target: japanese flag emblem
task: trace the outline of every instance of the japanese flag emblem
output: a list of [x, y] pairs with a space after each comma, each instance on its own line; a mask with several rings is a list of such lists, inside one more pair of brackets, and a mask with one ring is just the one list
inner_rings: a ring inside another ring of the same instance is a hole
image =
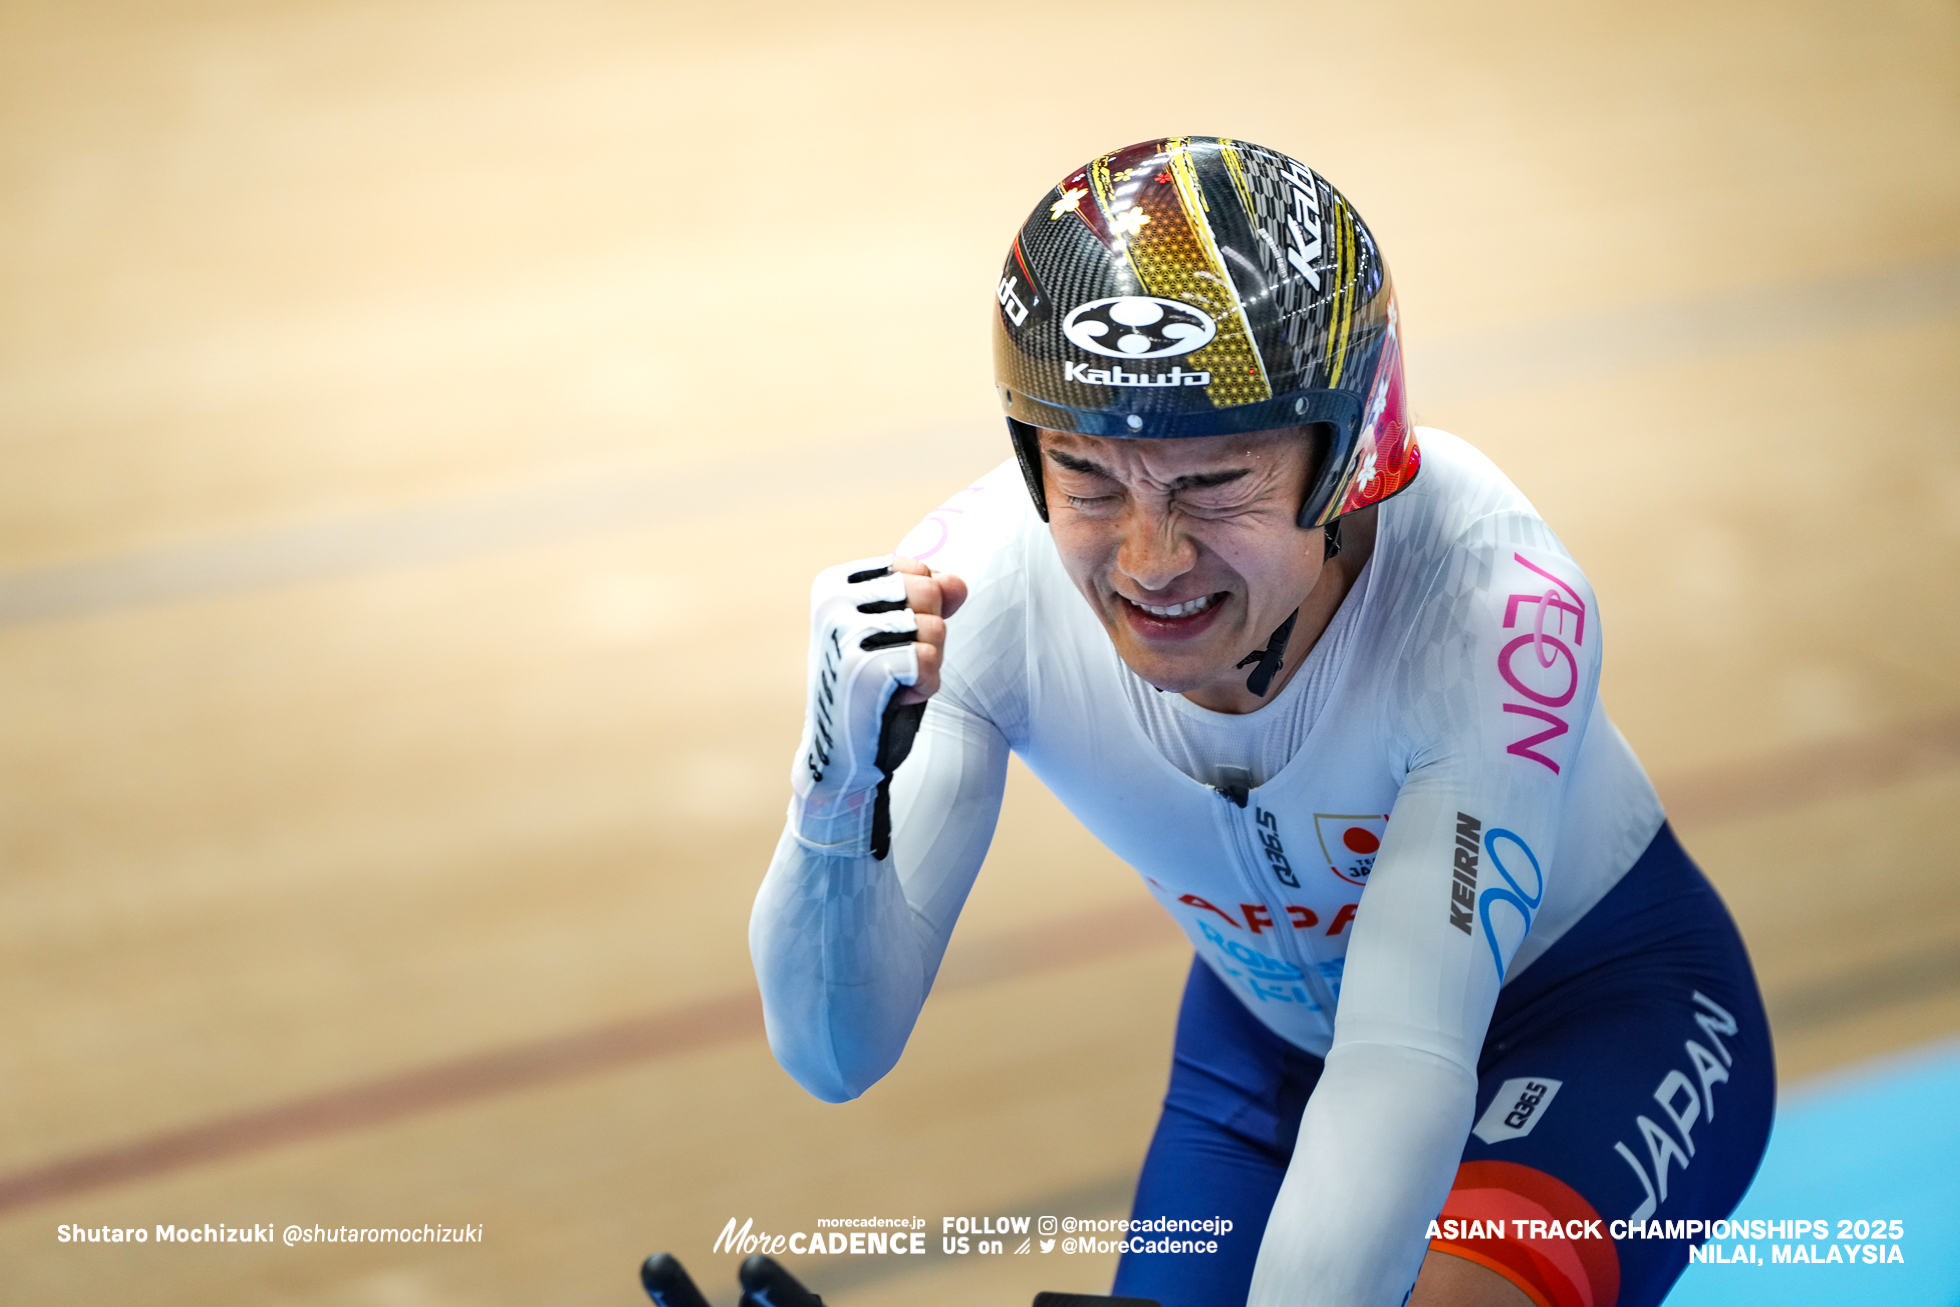
[[1366, 886], [1389, 818], [1386, 814], [1316, 814], [1314, 818], [1317, 836], [1329, 870], [1339, 878], [1352, 884]]

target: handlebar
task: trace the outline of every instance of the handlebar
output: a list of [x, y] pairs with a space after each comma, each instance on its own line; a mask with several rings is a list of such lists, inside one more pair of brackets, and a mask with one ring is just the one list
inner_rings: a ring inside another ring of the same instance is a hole
[[[738, 1278], [743, 1291], [739, 1307], [825, 1307], [821, 1297], [804, 1286], [792, 1274], [769, 1256], [759, 1254], [749, 1257], [739, 1269]], [[708, 1302], [679, 1261], [671, 1253], [661, 1252], [648, 1257], [641, 1267], [641, 1283], [656, 1307], [710, 1307]], [[1046, 1291], [1036, 1294], [1032, 1307], [1161, 1307], [1154, 1300]]]

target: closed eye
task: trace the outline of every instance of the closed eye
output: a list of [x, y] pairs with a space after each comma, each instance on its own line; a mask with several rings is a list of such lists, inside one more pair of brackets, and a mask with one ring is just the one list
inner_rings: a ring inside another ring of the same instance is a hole
[[1203, 518], [1222, 518], [1258, 510], [1265, 506], [1260, 495], [1247, 495], [1244, 490], [1237, 487], [1180, 492], [1174, 496], [1175, 505], [1183, 512]]

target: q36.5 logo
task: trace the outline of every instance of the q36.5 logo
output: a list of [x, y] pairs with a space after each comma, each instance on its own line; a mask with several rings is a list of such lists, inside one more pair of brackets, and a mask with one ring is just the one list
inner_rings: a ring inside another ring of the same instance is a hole
[[1202, 310], [1179, 301], [1149, 296], [1121, 296], [1089, 302], [1075, 308], [1064, 320], [1063, 331], [1072, 343], [1094, 353], [1111, 357], [1144, 359], [1183, 355], [1201, 348], [1216, 336], [1216, 322]]

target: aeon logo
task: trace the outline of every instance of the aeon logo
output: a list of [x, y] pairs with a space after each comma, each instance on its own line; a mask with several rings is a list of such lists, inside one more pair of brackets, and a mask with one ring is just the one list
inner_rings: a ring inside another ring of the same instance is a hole
[[1216, 336], [1216, 322], [1202, 310], [1175, 300], [1140, 296], [1122, 296], [1095, 301], [1078, 306], [1065, 319], [1062, 330], [1073, 344], [1097, 354], [1120, 358], [1157, 358], [1187, 354], [1204, 346]]
[[[1551, 708], [1567, 712], [1583, 677], [1573, 646], [1583, 647], [1587, 603], [1571, 584], [1515, 553], [1514, 560], [1553, 585], [1541, 594], [1515, 593], [1508, 597], [1503, 627], [1514, 630], [1521, 619], [1520, 605], [1536, 604], [1531, 630], [1512, 639], [1499, 652], [1497, 662], [1500, 675], [1513, 691], [1532, 704], [1508, 702], [1501, 705], [1504, 713], [1520, 715], [1546, 723], [1545, 729], [1507, 746], [1507, 753], [1540, 763], [1558, 775], [1560, 763], [1536, 748], [1569, 732], [1569, 721]], [[1569, 647], [1563, 639], [1568, 614], [1575, 618]], [[1544, 632], [1548, 614], [1556, 612], [1556, 635]], [[1530, 659], [1517, 656], [1528, 646], [1533, 651]], [[1563, 674], [1552, 671], [1562, 662], [1566, 665]]]

